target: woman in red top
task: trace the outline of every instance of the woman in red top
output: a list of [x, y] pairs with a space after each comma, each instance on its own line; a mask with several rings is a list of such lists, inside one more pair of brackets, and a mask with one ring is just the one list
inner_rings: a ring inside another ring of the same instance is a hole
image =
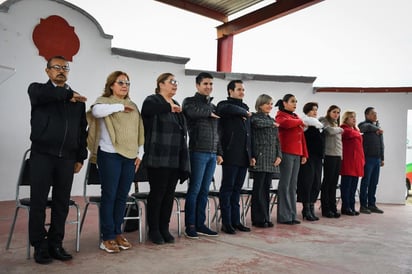
[[280, 178], [278, 186], [277, 222], [284, 224], [299, 224], [300, 222], [296, 220], [297, 216], [296, 211], [296, 201], [297, 179], [300, 165], [306, 163], [308, 155], [304, 133], [304, 123], [295, 112], [297, 101], [295, 96], [291, 94], [286, 94], [283, 99], [278, 101], [275, 105], [279, 107], [275, 120], [278, 125], [279, 123], [279, 136], [282, 154], [283, 156], [280, 166]]
[[363, 150], [362, 137], [360, 132], [356, 125], [356, 113], [353, 111], [346, 111], [342, 117], [342, 121], [341, 128], [343, 128], [342, 138], [343, 154], [341, 169], [341, 187], [340, 185], [341, 192], [342, 206], [341, 213], [347, 215], [352, 216], [359, 215], [359, 211], [355, 211], [355, 196], [359, 178], [364, 175], [364, 163], [365, 163]]

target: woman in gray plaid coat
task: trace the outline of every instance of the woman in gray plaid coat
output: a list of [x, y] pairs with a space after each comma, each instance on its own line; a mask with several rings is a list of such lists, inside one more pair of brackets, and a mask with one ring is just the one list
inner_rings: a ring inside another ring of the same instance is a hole
[[250, 170], [254, 179], [253, 183], [252, 198], [251, 213], [252, 225], [258, 227], [273, 227], [273, 224], [270, 220], [269, 211], [270, 195], [269, 191], [274, 173], [279, 173], [279, 166], [282, 156], [280, 148], [277, 125], [274, 119], [269, 115], [273, 107], [272, 97], [262, 93], [256, 100], [255, 108], [257, 112], [253, 114], [251, 118], [252, 136], [252, 166]]
[[179, 179], [182, 184], [189, 176], [189, 154], [187, 146], [187, 129], [185, 117], [179, 104], [173, 98], [177, 91], [178, 83], [173, 74], [169, 73], [163, 73], [157, 79], [157, 86], [154, 94], [147, 97], [144, 101], [142, 107], [142, 114], [145, 136], [144, 152], [142, 163], [143, 167], [147, 168], [147, 172], [150, 186], [150, 190], [147, 201], [147, 218], [149, 229], [149, 237], [154, 244], [174, 243], [174, 238], [169, 231], [169, 224], [173, 206], [175, 188]]

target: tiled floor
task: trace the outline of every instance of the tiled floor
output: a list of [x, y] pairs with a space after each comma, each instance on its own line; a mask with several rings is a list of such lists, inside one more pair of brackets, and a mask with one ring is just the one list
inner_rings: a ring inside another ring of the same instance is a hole
[[[25, 256], [26, 247], [27, 225], [26, 213], [22, 210], [10, 249], [4, 250], [14, 210], [14, 201], [0, 202], [0, 241], [4, 244], [0, 251], [0, 273], [152, 273], [323, 273], [412, 273], [412, 205], [378, 205], [386, 212], [382, 215], [375, 214], [353, 217], [343, 216], [339, 219], [322, 218], [316, 222], [304, 222], [299, 225], [277, 225], [273, 228], [252, 228], [252, 232], [229, 235], [220, 233], [219, 237], [212, 238], [202, 237], [198, 240], [190, 240], [184, 237], [177, 238], [176, 243], [158, 246], [148, 242], [139, 245], [137, 232], [125, 234], [134, 244], [134, 248], [117, 254], [108, 254], [98, 249], [97, 212], [95, 206], [90, 208], [81, 238], [80, 252], [76, 254], [74, 246], [74, 225], [67, 225], [65, 248], [74, 255], [74, 259], [67, 262], [55, 261], [48, 265], [37, 265], [33, 259], [27, 260]], [[172, 233], [177, 234], [176, 220], [173, 216], [171, 227]], [[83, 209], [82, 198], [76, 197]]]

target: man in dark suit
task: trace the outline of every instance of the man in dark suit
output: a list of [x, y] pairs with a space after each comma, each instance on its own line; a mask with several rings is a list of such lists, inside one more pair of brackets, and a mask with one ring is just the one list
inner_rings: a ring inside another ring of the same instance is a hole
[[[55, 56], [47, 61], [46, 72], [49, 78], [48, 83], [31, 83], [28, 89], [31, 105], [31, 133], [30, 138], [32, 142], [30, 159], [31, 205], [29, 217], [29, 237], [31, 245], [35, 248], [34, 258], [37, 263], [44, 264], [50, 263], [53, 258], [64, 261], [72, 259], [71, 255], [65, 251], [62, 245], [65, 229], [65, 224], [68, 213], [73, 177], [74, 173], [78, 173], [82, 167], [83, 161], [87, 158], [86, 139], [87, 134], [86, 130], [87, 124], [85, 113], [85, 97], [72, 90], [66, 83], [68, 73], [70, 69], [67, 60], [62, 56]], [[51, 223], [49, 230], [45, 230], [45, 213], [49, 192], [52, 185]]]
[[235, 234], [236, 229], [240, 231], [248, 232], [251, 228], [246, 227], [240, 223], [240, 208], [239, 204], [240, 196], [240, 191], [243, 185], [250, 162], [251, 158], [251, 137], [250, 118], [251, 114], [247, 105], [242, 102], [245, 90], [242, 80], [233, 80], [227, 85], [228, 98], [217, 105], [217, 113], [221, 118], [219, 121], [219, 129], [220, 140], [223, 152], [222, 173], [222, 178], [220, 192], [220, 205], [222, 217], [222, 231], [229, 234]]

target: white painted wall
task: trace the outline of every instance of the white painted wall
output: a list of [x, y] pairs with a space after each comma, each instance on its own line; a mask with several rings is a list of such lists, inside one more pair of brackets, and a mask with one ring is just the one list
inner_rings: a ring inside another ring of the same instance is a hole
[[[178, 93], [175, 98], [180, 102], [187, 96], [191, 96], [195, 91], [194, 76], [185, 76], [185, 66], [181, 64], [148, 61], [120, 56], [111, 55], [111, 37], [99, 32], [99, 27], [87, 13], [60, 1], [40, 0], [15, 0], [2, 3], [0, 11], [0, 65], [15, 68], [17, 72], [0, 85], [1, 98], [0, 103], [0, 200], [10, 200], [14, 198], [15, 185], [23, 152], [30, 146], [29, 136], [30, 132], [30, 107], [27, 91], [28, 86], [32, 81], [45, 82], [49, 79], [44, 71], [46, 61], [39, 54], [32, 40], [32, 31], [41, 18], [45, 18], [51, 15], [58, 15], [66, 19], [75, 30], [80, 39], [80, 51], [72, 60], [68, 83], [76, 90], [88, 97], [88, 107], [101, 94], [107, 75], [114, 70], [122, 70], [127, 72], [131, 79], [131, 98], [140, 106], [146, 96], [153, 93], [157, 76], [164, 72], [172, 72], [180, 82]], [[266, 93], [279, 100], [285, 93], [294, 93], [298, 100], [299, 115], [304, 102], [317, 101], [320, 105], [319, 114], [324, 115], [329, 105], [337, 103], [343, 110], [352, 109], [357, 112], [359, 121], [363, 119], [363, 110], [368, 106], [374, 106], [377, 110], [381, 124], [385, 132], [386, 154], [385, 166], [382, 170], [377, 196], [379, 202], [403, 204], [405, 189], [405, 155], [407, 110], [412, 108], [412, 94], [370, 94], [312, 93], [312, 84], [244, 80], [246, 91], [245, 101], [253, 111], [256, 97], [262, 93]], [[214, 78], [214, 103], [226, 98], [226, 86], [229, 80]], [[85, 169], [75, 177], [72, 194], [81, 195]], [[218, 185], [221, 177], [221, 171], [219, 166], [216, 171], [216, 178]], [[0, 66], [0, 77], [7, 74]], [[4, 12], [5, 4], [11, 8]], [[186, 188], [186, 183], [178, 188]], [[142, 37], [143, 40], [151, 37]]]

